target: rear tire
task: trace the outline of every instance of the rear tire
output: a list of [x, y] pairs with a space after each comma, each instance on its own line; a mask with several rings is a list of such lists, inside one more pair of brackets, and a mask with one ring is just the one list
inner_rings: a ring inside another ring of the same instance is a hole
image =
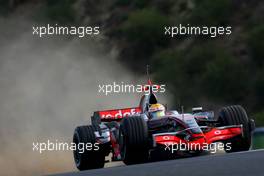
[[[105, 153], [103, 150], [104, 146], [99, 146], [98, 142], [96, 145], [96, 138], [94, 132], [96, 128], [95, 126], [91, 125], [87, 126], [80, 126], [75, 129], [73, 138], [73, 142], [76, 146], [76, 150], [74, 150], [74, 158], [76, 166], [79, 170], [86, 170], [93, 169], [102, 168], [104, 167], [105, 159]], [[86, 150], [86, 145], [92, 145], [92, 150]], [[80, 145], [80, 149], [79, 150], [78, 145]]]
[[134, 164], [143, 163], [148, 161], [149, 155], [148, 135], [148, 131], [147, 124], [143, 118], [139, 117], [127, 117], [129, 118], [124, 118], [121, 124], [120, 130], [119, 137], [120, 150], [123, 162], [127, 165]]
[[242, 106], [238, 105], [235, 105], [231, 106], [225, 107], [221, 109], [219, 115], [219, 119], [218, 119], [221, 126], [236, 125], [243, 125], [243, 135], [235, 137], [227, 141], [224, 142], [227, 143], [231, 143], [230, 147], [227, 151], [227, 148], [224, 150], [228, 153], [232, 152], [245, 151], [249, 150], [251, 143], [251, 135], [250, 122], [248, 118], [247, 114], [245, 110]]

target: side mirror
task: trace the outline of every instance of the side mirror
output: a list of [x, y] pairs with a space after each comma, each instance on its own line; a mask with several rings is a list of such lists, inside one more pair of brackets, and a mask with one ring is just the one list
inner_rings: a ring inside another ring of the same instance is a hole
[[201, 107], [193, 107], [192, 110], [193, 113], [198, 113], [203, 111], [203, 108]]
[[249, 125], [251, 132], [255, 130], [256, 126], [255, 125], [255, 121], [253, 119], [249, 119]]

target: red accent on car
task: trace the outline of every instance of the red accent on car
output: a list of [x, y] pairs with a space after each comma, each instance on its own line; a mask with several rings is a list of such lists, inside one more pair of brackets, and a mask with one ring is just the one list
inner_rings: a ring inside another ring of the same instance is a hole
[[213, 128], [213, 129], [206, 133], [205, 134], [207, 140], [209, 144], [213, 142], [218, 141], [226, 140], [231, 138], [242, 134], [242, 128], [238, 127], [233, 127], [229, 128], [225, 128], [223, 129]]
[[101, 119], [107, 120], [118, 119], [122, 119], [124, 117], [133, 115], [138, 114], [142, 113], [141, 112], [141, 111], [140, 107], [135, 107], [133, 108], [129, 108], [119, 109], [111, 110], [99, 111], [99, 115]]

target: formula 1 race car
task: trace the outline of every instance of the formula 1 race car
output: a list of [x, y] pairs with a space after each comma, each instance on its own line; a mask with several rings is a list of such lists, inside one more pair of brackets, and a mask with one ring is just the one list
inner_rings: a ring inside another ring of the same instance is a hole
[[[78, 126], [74, 132], [73, 141], [77, 146], [80, 144], [92, 146], [98, 146], [93, 148], [85, 148], [85, 150], [80, 150], [79, 147], [74, 151], [74, 158], [76, 165], [79, 170], [86, 170], [90, 169], [103, 168], [106, 161], [105, 157], [112, 153], [112, 161], [118, 161], [122, 160], [126, 165], [175, 158], [183, 153], [193, 156], [204, 152], [207, 147], [218, 142], [222, 144], [224, 149], [227, 153], [232, 152], [244, 151], [249, 150], [251, 142], [251, 133], [254, 128], [254, 121], [248, 118], [247, 114], [243, 107], [239, 105], [228, 106], [221, 109], [216, 117], [213, 111], [203, 111], [201, 107], [197, 108], [193, 108], [193, 112], [189, 113], [165, 110], [163, 116], [156, 118], [149, 117], [150, 106], [158, 103], [156, 96], [151, 90], [150, 93], [143, 95], [138, 107], [110, 110], [96, 111], [91, 118], [92, 125]], [[184, 150], [179, 149], [184, 145]]]

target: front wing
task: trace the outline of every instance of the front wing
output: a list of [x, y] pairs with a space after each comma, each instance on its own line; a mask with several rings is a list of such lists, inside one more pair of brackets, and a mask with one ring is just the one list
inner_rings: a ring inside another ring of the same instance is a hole
[[190, 146], [189, 150], [197, 150], [197, 145], [209, 145], [215, 142], [222, 142], [237, 136], [242, 135], [243, 137], [243, 126], [241, 125], [231, 125], [233, 126], [213, 127], [214, 128], [206, 127], [199, 127], [202, 128], [207, 128], [204, 133], [198, 134], [193, 134], [188, 136], [190, 137], [184, 138], [180, 137], [179, 134], [184, 133], [182, 132], [189, 130], [187, 129], [186, 129], [182, 131], [165, 133], [160, 133], [154, 134], [152, 135], [153, 139], [153, 147], [155, 147], [158, 145], [162, 145], [166, 146], [171, 145], [182, 145], [182, 144]]

